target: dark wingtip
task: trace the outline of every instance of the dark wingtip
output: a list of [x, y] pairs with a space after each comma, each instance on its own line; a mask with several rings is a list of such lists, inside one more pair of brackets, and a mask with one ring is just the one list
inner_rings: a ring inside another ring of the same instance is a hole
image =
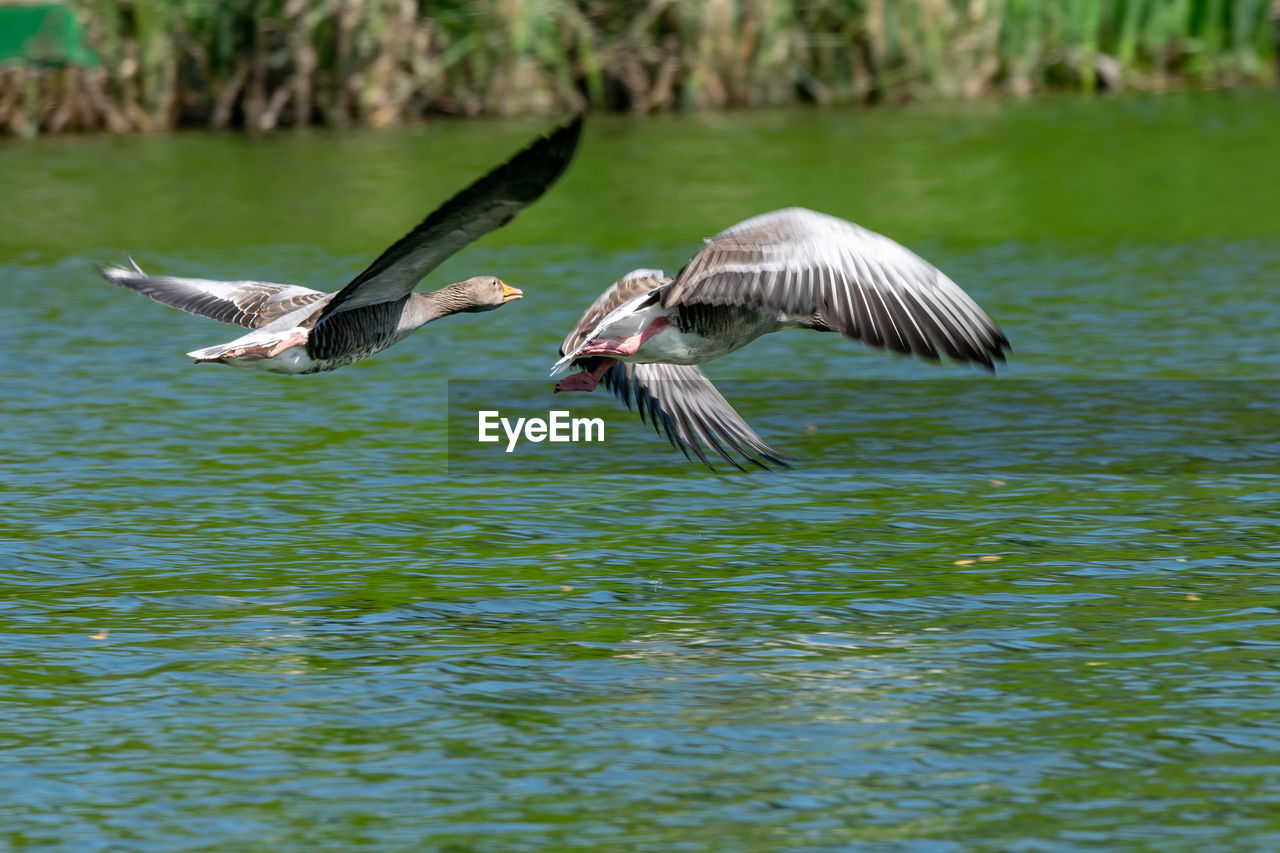
[[583, 113], [579, 113], [567, 123], [536, 139], [493, 172], [517, 164], [527, 169], [546, 169], [550, 166], [550, 175], [546, 177], [536, 195], [540, 195], [561, 176], [573, 158], [580, 140], [584, 121]]
[[[583, 123], [583, 114], [578, 114], [566, 124], [546, 135], [538, 137], [510, 158], [456, 193], [432, 212], [408, 233], [385, 250], [365, 269], [340, 290], [322, 311], [318, 323], [342, 310], [361, 286], [402, 260], [417, 244], [424, 232], [466, 210], [475, 198], [502, 189], [519, 206], [486, 230], [501, 228], [514, 219], [517, 212], [541, 197], [566, 171], [576, 150]], [[424, 276], [430, 268], [419, 273]]]
[[1004, 365], [1007, 361], [1006, 353], [1012, 351], [1011, 345], [1003, 332], [996, 329], [994, 339], [984, 354], [988, 357], [980, 363], [990, 373], [995, 373], [997, 364]]
[[[772, 454], [754, 451], [754, 455], [739, 447], [734, 447], [735, 451], [741, 455], [742, 460], [756, 467], [752, 468], [745, 467], [734, 458], [728, 455], [724, 457], [739, 473], [750, 474], [757, 471], [774, 471], [778, 469], [790, 469], [794, 466], [786, 460], [794, 458], [776, 451]], [[716, 473], [733, 473], [718, 469], [707, 460], [703, 458], [702, 463], [710, 470]]]
[[564, 151], [571, 155], [579, 142], [584, 122], [584, 113], [579, 112], [571, 120], [554, 131], [547, 137], [556, 151]]
[[546, 150], [559, 165], [543, 190], [547, 188], [563, 174], [573, 158], [579, 143], [584, 123], [584, 113], [578, 113], [568, 122], [537, 141], [526, 150], [530, 151], [544, 146]]

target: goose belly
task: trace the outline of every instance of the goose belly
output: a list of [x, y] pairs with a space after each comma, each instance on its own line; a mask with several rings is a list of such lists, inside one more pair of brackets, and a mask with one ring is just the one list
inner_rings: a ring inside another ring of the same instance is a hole
[[629, 361], [677, 364], [699, 364], [722, 356], [737, 350], [764, 334], [781, 328], [781, 324], [756, 316], [721, 325], [708, 334], [687, 325], [684, 329], [674, 323], [646, 340]]
[[312, 373], [328, 369], [308, 356], [304, 346], [298, 345], [285, 350], [272, 358], [265, 358], [260, 355], [223, 356], [207, 360], [238, 368], [287, 375], [295, 375]]
[[708, 338], [692, 333], [682, 333], [672, 325], [645, 341], [635, 354], [624, 360], [642, 363], [698, 364], [718, 357], [734, 350], [738, 346], [729, 346], [723, 341]]
[[255, 364], [248, 364], [244, 366], [257, 368], [267, 372], [290, 375], [295, 375], [315, 372], [319, 369], [315, 361], [308, 356], [305, 350], [305, 346], [293, 346], [270, 359], [261, 359]]
[[[335, 370], [346, 366], [369, 357], [387, 348], [390, 344], [376, 346], [367, 346], [332, 354], [322, 358], [312, 358], [307, 352], [302, 352], [299, 358], [294, 362], [274, 371], [281, 373], [287, 373], [310, 374]], [[287, 352], [276, 358], [289, 354]], [[298, 346], [298, 350], [306, 349]]]
[[306, 344], [299, 344], [288, 348], [267, 359], [260, 353], [220, 357], [214, 360], [230, 366], [284, 375], [302, 375], [330, 371], [352, 364], [385, 349], [387, 344], [358, 347], [336, 352], [326, 353], [324, 357], [315, 358], [309, 353]]

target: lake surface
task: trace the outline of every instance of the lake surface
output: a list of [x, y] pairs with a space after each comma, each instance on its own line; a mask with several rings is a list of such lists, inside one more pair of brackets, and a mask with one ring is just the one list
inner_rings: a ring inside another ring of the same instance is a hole
[[[233, 338], [236, 330], [170, 310], [101, 281], [91, 267], [129, 249], [148, 271], [339, 286], [445, 197], [546, 129], [548, 122], [447, 123], [383, 133], [63, 139], [1, 145], [0, 425], [0, 847], [69, 850], [1224, 851], [1280, 848], [1280, 204], [1280, 104], [1270, 92], [639, 119], [592, 117], [573, 170], [537, 207], [444, 264], [424, 287], [490, 272], [525, 290], [526, 299], [490, 314], [446, 318], [378, 357], [329, 375], [289, 378], [192, 365], [183, 352]], [[774, 335], [705, 369], [766, 440], [794, 458], [786, 471], [714, 474], [686, 460], [607, 395], [549, 396], [558, 341], [597, 292], [635, 266], [679, 268], [704, 238], [754, 213], [797, 203], [843, 216], [897, 238], [945, 269], [1004, 327], [1015, 348], [999, 375], [889, 356], [825, 334]], [[568, 408], [606, 421], [606, 444], [504, 447], [474, 442], [476, 410], [490, 400], [500, 410]]]

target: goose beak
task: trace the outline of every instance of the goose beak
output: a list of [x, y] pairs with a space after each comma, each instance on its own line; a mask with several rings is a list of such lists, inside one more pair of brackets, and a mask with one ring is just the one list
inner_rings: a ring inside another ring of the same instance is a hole
[[503, 303], [505, 303], [522, 298], [523, 293], [520, 289], [512, 287], [504, 282], [502, 283]]

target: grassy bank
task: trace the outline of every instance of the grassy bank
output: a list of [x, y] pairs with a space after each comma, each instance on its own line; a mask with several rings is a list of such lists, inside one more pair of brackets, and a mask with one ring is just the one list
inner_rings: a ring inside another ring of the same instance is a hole
[[134, 131], [189, 126], [270, 128], [302, 124], [391, 125], [431, 114], [498, 115], [554, 113], [585, 106], [637, 112], [738, 107], [796, 102], [843, 103], [924, 98], [971, 98], [1002, 94], [1025, 96], [1044, 89], [1159, 89], [1174, 85], [1230, 85], [1272, 79], [1280, 33], [1280, 0], [578, 0], [478, 0], [469, 3], [416, 0], [75, 0], [75, 7], [102, 64], [94, 69], [11, 66], [0, 70], [0, 129], [12, 133], [90, 130]]

